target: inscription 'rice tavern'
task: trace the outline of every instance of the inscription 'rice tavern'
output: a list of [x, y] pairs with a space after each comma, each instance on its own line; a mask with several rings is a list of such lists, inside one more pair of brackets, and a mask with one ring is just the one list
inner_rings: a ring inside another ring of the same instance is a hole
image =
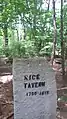
[[45, 82], [35, 82], [33, 83], [24, 83], [24, 88], [36, 88], [40, 87], [45, 86]]
[[[45, 81], [39, 81], [40, 79], [40, 74], [34, 75], [36, 74], [32, 75], [25, 75], [24, 77], [24, 81], [26, 81], [24, 84], [24, 88], [27, 89], [28, 88], [32, 88], [45, 87]], [[39, 94], [40, 95], [48, 95], [49, 93], [49, 91], [42, 91], [38, 92], [36, 91], [34, 92], [30, 92], [26, 93], [26, 96], [30, 96], [33, 95], [31, 96]], [[27, 82], [32, 80], [39, 80], [31, 83], [32, 82]]]
[[[36, 88], [40, 87], [45, 86], [45, 81], [43, 82], [38, 82], [28, 83], [24, 83], [24, 88]], [[24, 80], [28, 81], [31, 80], [40, 80], [40, 74], [36, 74], [38, 75], [28, 75], [30, 76], [26, 75], [24, 76]]]

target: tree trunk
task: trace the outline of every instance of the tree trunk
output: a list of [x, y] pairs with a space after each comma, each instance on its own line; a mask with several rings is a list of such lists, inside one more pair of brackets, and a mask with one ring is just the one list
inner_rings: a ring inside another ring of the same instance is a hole
[[48, 2], [48, 10], [49, 12], [50, 4], [50, 0]]
[[26, 32], [25, 23], [25, 19], [24, 21], [25, 14], [23, 12], [23, 21], [24, 33], [24, 40], [26, 40]]
[[56, 43], [57, 38], [56, 25], [56, 19], [55, 6], [55, 0], [53, 0], [53, 20], [54, 32], [53, 45], [53, 49], [51, 59], [51, 63], [53, 66], [53, 62], [55, 57]]
[[61, 52], [62, 64], [62, 76], [63, 82], [64, 84], [65, 74], [65, 68], [64, 61], [65, 63], [64, 56], [64, 46], [63, 33], [63, 0], [61, 0]]
[[50, 4], [50, 0], [49, 0], [48, 6], [48, 10], [49, 12]]
[[47, 9], [49, 12], [50, 4], [50, 0], [46, 0], [47, 5]]
[[21, 13], [20, 15], [21, 19], [21, 22], [23, 29], [24, 34], [23, 39], [26, 40], [26, 31], [25, 22], [24, 17], [25, 19], [25, 15], [23, 12], [23, 17]]
[[34, 11], [33, 23], [33, 36], [35, 39], [36, 33], [36, 17], [37, 5], [37, 0], [34, 0], [34, 9], [35, 13]]
[[17, 40], [20, 41], [19, 36], [18, 28], [17, 30], [16, 28], [17, 34]]
[[5, 42], [5, 46], [8, 46], [8, 32], [7, 25], [4, 25], [3, 31], [4, 35]]

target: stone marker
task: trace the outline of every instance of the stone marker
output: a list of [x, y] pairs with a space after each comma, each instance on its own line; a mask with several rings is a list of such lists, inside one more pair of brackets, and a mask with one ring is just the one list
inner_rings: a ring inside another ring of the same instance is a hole
[[13, 68], [13, 78], [14, 76], [13, 84], [14, 100], [14, 119], [56, 119], [56, 84], [53, 70], [51, 68], [47, 62], [46, 62], [44, 58], [32, 58], [30, 59], [14, 59]]

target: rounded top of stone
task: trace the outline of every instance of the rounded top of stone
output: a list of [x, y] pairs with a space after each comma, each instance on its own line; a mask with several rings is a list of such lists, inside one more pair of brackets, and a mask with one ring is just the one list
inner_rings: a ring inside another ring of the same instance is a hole
[[[46, 68], [47, 69], [51, 69], [51, 72], [54, 72], [50, 65], [50, 64], [46, 58], [44, 57], [32, 57], [34, 58], [31, 57], [29, 58], [14, 58], [13, 61], [13, 65], [14, 67], [18, 65], [18, 68], [20, 65], [21, 67], [23, 62], [23, 66], [24, 65], [29, 66], [30, 63], [34, 63], [32, 64], [37, 66], [38, 63], [40, 67], [42, 64], [42, 67]], [[44, 66], [45, 66], [46, 67], [44, 67]]]

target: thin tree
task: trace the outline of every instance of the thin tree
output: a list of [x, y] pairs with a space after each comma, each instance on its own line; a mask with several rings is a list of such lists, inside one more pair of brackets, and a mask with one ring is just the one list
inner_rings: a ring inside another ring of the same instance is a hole
[[64, 46], [63, 33], [63, 0], [61, 0], [61, 52], [62, 64], [62, 78], [64, 83], [65, 75], [65, 68], [64, 61], [65, 63], [64, 56]]
[[33, 35], [35, 39], [36, 33], [36, 20], [37, 12], [36, 14], [37, 8], [37, 0], [34, 0], [34, 9], [35, 13], [34, 11], [33, 23]]
[[[1, 3], [1, 21], [2, 19], [1, 24], [3, 30], [4, 40], [4, 45], [7, 46], [8, 44], [8, 21], [7, 20], [8, 18], [5, 13], [6, 13], [5, 8], [6, 10], [7, 5], [5, 1], [2, 0]], [[3, 3], [4, 3], [4, 4], [3, 5]], [[4, 12], [3, 13], [3, 11], [4, 11]]]
[[5, 46], [8, 46], [8, 31], [7, 24], [4, 23], [3, 31], [4, 35], [5, 42]]
[[49, 12], [50, 4], [50, 0], [46, 0], [47, 5], [47, 9]]
[[54, 29], [53, 42], [53, 47], [51, 59], [51, 63], [53, 66], [53, 63], [55, 56], [56, 42], [57, 38], [56, 25], [56, 18], [55, 5], [55, 0], [53, 0], [53, 25]]

